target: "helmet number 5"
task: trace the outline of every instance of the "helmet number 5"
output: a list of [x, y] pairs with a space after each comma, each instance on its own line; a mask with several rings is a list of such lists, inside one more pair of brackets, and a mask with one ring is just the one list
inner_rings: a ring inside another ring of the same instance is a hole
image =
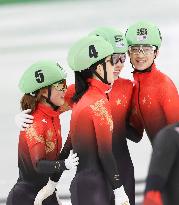
[[98, 56], [98, 51], [97, 53], [96, 49], [94, 45], [90, 45], [89, 48], [89, 57], [91, 58], [95, 57], [93, 58], [97, 58]]
[[39, 70], [35, 72], [35, 77], [37, 82], [40, 83], [44, 82], [44, 75], [42, 71], [43, 70]]

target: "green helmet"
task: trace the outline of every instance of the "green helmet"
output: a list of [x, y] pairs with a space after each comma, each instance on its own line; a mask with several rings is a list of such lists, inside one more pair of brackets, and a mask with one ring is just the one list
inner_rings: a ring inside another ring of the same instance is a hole
[[106, 57], [113, 54], [114, 51], [111, 45], [111, 44], [104, 40], [104, 38], [96, 36], [92, 35], [94, 36], [88, 36], [83, 38], [75, 43], [70, 49], [68, 53], [68, 58], [67, 60], [69, 65], [72, 70], [76, 71], [80, 71], [84, 70], [88, 68], [92, 65]]
[[22, 92], [28, 94], [26, 93], [31, 93], [38, 90], [42, 88], [53, 84], [63, 79], [66, 79], [67, 74], [65, 72], [59, 65], [58, 63], [48, 60], [41, 60], [31, 65], [23, 74], [19, 82], [19, 87]]
[[158, 48], [162, 45], [161, 44], [162, 39], [160, 31], [158, 28], [158, 27], [151, 23], [146, 21], [140, 21], [130, 26], [126, 32], [126, 38], [128, 42], [129, 45], [134, 45], [138, 44], [142, 45], [147, 44], [157, 46]]
[[116, 29], [112, 27], [100, 27], [98, 28], [94, 31], [89, 34], [89, 35], [93, 35], [100, 36], [102, 37], [112, 45], [114, 50], [114, 53], [123, 53], [127, 52], [128, 48], [127, 40], [126, 39], [122, 32], [121, 32]]

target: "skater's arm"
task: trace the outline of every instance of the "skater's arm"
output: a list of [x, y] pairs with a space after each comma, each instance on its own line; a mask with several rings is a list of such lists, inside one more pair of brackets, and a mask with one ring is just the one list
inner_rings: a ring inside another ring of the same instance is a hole
[[[70, 153], [70, 152], [72, 149], [71, 139], [70, 132], [69, 133], [67, 139], [61, 152], [59, 153], [58, 160], [63, 160], [67, 159]], [[51, 176], [50, 179], [54, 181], [58, 181], [60, 178], [63, 172], [63, 171], [60, 173], [56, 173]]]
[[161, 130], [156, 137], [153, 143], [153, 151], [150, 164], [148, 175], [146, 183], [146, 186], [143, 205], [149, 205], [147, 204], [156, 205], [163, 205], [163, 201], [161, 195], [162, 192], [169, 179], [170, 173], [172, 172], [172, 168], [178, 153], [179, 149], [179, 147], [177, 141], [179, 138], [179, 134], [175, 131], [173, 126], [167, 126], [167, 127]]
[[176, 159], [178, 151], [179, 151], [179, 147], [177, 143], [177, 138], [178, 140], [179, 136], [172, 126], [168, 126], [167, 127], [161, 130], [156, 137], [153, 143], [153, 151], [150, 164], [147, 180], [146, 185], [146, 192], [151, 191], [162, 191], [163, 187], [164, 187], [168, 180], [168, 178], [172, 170], [172, 167]]
[[139, 129], [141, 130], [134, 128], [131, 124], [130, 126], [129, 122], [126, 122], [126, 135], [127, 139], [131, 140], [132, 141], [137, 143], [142, 139], [143, 135], [143, 129]]
[[164, 115], [166, 119], [166, 123], [168, 124], [172, 124], [178, 122], [179, 120], [179, 108], [178, 110], [179, 104], [179, 95], [177, 89], [172, 81], [168, 78], [161, 86], [160, 84], [160, 91], [159, 91], [161, 94], [160, 103], [162, 108], [164, 112]]
[[24, 133], [26, 135], [22, 136], [25, 138], [28, 145], [31, 159], [32, 164], [35, 170], [39, 173], [45, 174], [49, 176], [52, 174], [58, 173], [62, 173], [65, 169], [69, 169], [65, 167], [65, 161], [63, 160], [47, 160], [46, 157], [46, 144], [44, 136], [46, 131], [44, 130], [46, 129], [44, 125], [41, 122], [41, 120], [35, 119], [33, 124], [28, 128], [26, 130]]
[[126, 125], [126, 138], [132, 141], [137, 143], [138, 142], [142, 139], [143, 135], [144, 129], [143, 125], [137, 112], [133, 101], [134, 96], [133, 95], [134, 85], [135, 84], [130, 81], [129, 82], [130, 88], [127, 89], [130, 91], [129, 96], [129, 106], [127, 110]]
[[70, 150], [72, 150], [71, 136], [69, 131], [69, 133], [67, 139], [64, 145], [62, 150], [59, 154], [58, 158], [59, 160], [63, 160], [67, 158], [69, 156]]
[[110, 109], [106, 102], [102, 100], [101, 100], [92, 105], [91, 108], [91, 115], [93, 122], [96, 136], [98, 151], [99, 157], [103, 166], [105, 172], [113, 188], [114, 189], [115, 189], [121, 186], [122, 184], [119, 178], [118, 170], [117, 165], [112, 152], [112, 134], [113, 124], [112, 117], [110, 111]]
[[128, 197], [126, 194], [123, 186], [118, 172], [117, 164], [112, 152], [112, 133], [113, 125], [112, 116], [111, 116], [109, 107], [107, 105], [103, 107], [103, 101], [101, 105], [98, 101], [98, 103], [90, 108], [92, 108], [92, 117], [95, 130], [98, 151], [99, 157], [105, 173], [114, 191], [115, 199], [115, 204], [123, 205], [122, 204], [130, 205]]

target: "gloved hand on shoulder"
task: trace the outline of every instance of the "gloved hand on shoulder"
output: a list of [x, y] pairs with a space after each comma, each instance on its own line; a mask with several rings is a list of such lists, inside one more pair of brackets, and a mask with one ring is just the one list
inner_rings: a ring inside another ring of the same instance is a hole
[[31, 112], [31, 109], [26, 109], [28, 110], [25, 110], [19, 113], [15, 116], [15, 123], [20, 130], [23, 131], [30, 126], [30, 124], [34, 123], [33, 122], [34, 117], [32, 117], [34, 116], [27, 114]]

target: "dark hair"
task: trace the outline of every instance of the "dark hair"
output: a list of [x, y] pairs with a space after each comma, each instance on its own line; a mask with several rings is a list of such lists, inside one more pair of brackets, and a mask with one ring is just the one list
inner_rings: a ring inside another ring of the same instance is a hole
[[24, 94], [22, 98], [21, 99], [20, 103], [22, 111], [23, 110], [30, 109], [32, 110], [31, 113], [34, 111], [35, 111], [36, 108], [39, 102], [42, 102], [44, 98], [43, 99], [42, 93], [44, 89], [45, 88], [41, 89], [40, 89], [35, 96], [33, 96], [30, 94]]
[[74, 102], [78, 102], [83, 95], [88, 89], [89, 87], [89, 83], [88, 85], [87, 79], [92, 78], [93, 74], [93, 72], [98, 68], [96, 67], [100, 64], [103, 64], [105, 62], [105, 58], [97, 62], [91, 66], [87, 69], [80, 71], [82, 72], [76, 71], [75, 72], [75, 93], [73, 97], [72, 96], [72, 101]]

